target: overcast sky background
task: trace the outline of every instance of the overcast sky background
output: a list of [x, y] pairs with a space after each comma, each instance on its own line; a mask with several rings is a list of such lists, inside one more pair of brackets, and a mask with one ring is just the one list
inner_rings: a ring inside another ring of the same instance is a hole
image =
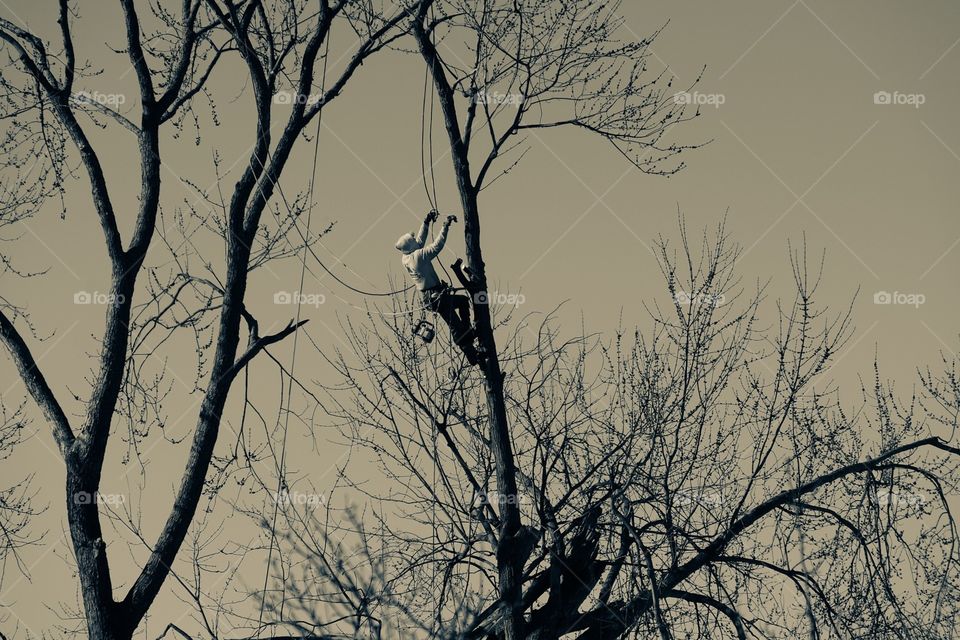
[[[571, 331], [581, 314], [589, 330], [610, 331], [621, 323], [649, 328], [643, 304], [670, 302], [650, 249], [658, 234], [676, 241], [678, 209], [694, 233], [727, 217], [729, 231], [744, 250], [740, 268], [746, 284], [770, 279], [770, 297], [791, 292], [787, 244], [807, 242], [811, 256], [827, 255], [820, 299], [839, 310], [856, 295], [853, 338], [831, 373], [851, 403], [857, 399], [860, 375], [870, 382], [873, 361], [908, 394], [917, 370], [957, 351], [960, 250], [960, 125], [955, 115], [960, 101], [960, 4], [947, 0], [901, 1], [754, 0], [625, 2], [623, 38], [639, 38], [670, 22], [654, 45], [652, 65], [668, 66], [682, 88], [707, 67], [697, 91], [711, 100], [696, 123], [675, 129], [675, 141], [712, 143], [684, 156], [689, 168], [670, 179], [641, 175], [605, 144], [577, 131], [544, 131], [528, 137], [529, 153], [519, 168], [482, 195], [483, 246], [493, 289], [524, 294], [523, 311], [550, 310], [562, 302]], [[429, 206], [420, 181], [420, 114], [423, 71], [417, 58], [388, 52], [367, 63], [342, 97], [324, 112], [313, 228], [336, 222], [320, 252], [347, 264], [337, 274], [360, 287], [384, 290], [402, 276], [393, 241], [414, 226]], [[50, 269], [45, 277], [26, 281], [7, 276], [0, 281], [4, 297], [29, 309], [39, 334], [52, 336], [33, 348], [57, 393], [81, 393], [102, 323], [102, 307], [73, 305], [74, 293], [107, 290], [108, 262], [83, 180], [68, 192], [68, 216], [61, 221], [54, 208], [25, 226], [21, 240], [1, 248], [28, 270]], [[24, 553], [32, 581], [8, 571], [0, 591], [0, 627], [8, 636], [16, 621], [38, 633], [54, 623], [48, 608], [73, 600], [76, 582], [65, 562], [62, 468], [49, 431], [39, 419], [30, 426], [36, 433], [2, 469], [3, 481], [36, 472], [37, 504], [50, 506], [35, 522], [47, 542]], [[250, 145], [249, 97], [236, 75], [216, 78], [221, 95], [238, 98], [220, 104], [222, 126], [206, 129], [199, 147], [190, 136], [165, 142], [165, 209], [199, 201], [193, 185], [211, 185], [214, 148], [229, 167]], [[105, 72], [89, 82], [89, 90], [134, 95], [134, 79], [118, 53], [123, 34], [111, 3], [83, 3], [77, 28], [78, 56], [93, 59]], [[150, 532], [169, 507], [170, 488], [180, 476], [186, 447], [159, 440], [150, 448], [147, 482], [117, 463], [106, 487], [138, 502]], [[326, 304], [302, 309], [311, 337], [326, 349], [340, 344], [338, 319], [357, 317], [365, 302], [313, 268], [303, 292], [325, 295]], [[113, 126], [97, 136], [118, 202], [136, 203], [136, 163], [131, 136]], [[268, 322], [285, 323], [296, 309], [273, 305], [273, 293], [296, 290], [300, 265], [291, 262], [255, 275], [248, 296], [252, 309]], [[341, 451], [327, 439], [320, 416], [315, 431], [322, 447], [301, 446], [290, 463], [322, 493]], [[0, 2], [1, 15], [45, 33], [56, 24], [53, 0]], [[440, 208], [456, 213], [457, 202], [438, 122], [436, 158]], [[283, 184], [292, 192], [307, 185], [313, 145], [301, 143]], [[194, 398], [179, 394], [167, 432], [178, 437], [192, 433]], [[167, 585], [150, 622], [151, 637], [184, 610]], [[8, 358], [0, 358], [0, 389], [5, 404], [16, 405], [25, 393]], [[299, 353], [297, 368], [308, 379], [329, 380], [319, 354]], [[923, 295], [920, 306], [874, 304], [877, 291]], [[166, 365], [176, 379], [190, 380], [189, 362], [175, 353]], [[876, 104], [877, 91], [903, 96], [911, 104]], [[199, 247], [221, 256], [214, 238], [198, 234]], [[445, 261], [462, 254], [462, 237], [452, 237]], [[117, 584], [124, 584], [124, 551], [116, 551]], [[262, 385], [276, 384], [276, 371], [262, 365]], [[243, 520], [225, 511], [220, 521]]]

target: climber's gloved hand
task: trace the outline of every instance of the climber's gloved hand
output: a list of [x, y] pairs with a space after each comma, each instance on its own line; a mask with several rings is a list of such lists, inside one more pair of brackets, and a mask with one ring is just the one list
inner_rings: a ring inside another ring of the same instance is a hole
[[437, 221], [439, 215], [437, 209], [433, 209], [428, 212], [425, 219], [425, 222], [429, 223]]
[[453, 223], [453, 222], [457, 222], [457, 217], [454, 215], [448, 215], [446, 219], [446, 223], [449, 225]]

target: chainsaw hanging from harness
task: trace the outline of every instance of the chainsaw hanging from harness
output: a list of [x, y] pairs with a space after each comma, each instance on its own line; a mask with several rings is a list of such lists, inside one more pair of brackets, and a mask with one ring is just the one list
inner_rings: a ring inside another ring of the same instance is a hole
[[[403, 254], [401, 262], [422, 296], [423, 308], [439, 316], [448, 325], [453, 342], [458, 346], [472, 365], [479, 364], [480, 358], [474, 342], [476, 336], [470, 317], [470, 300], [468, 296], [458, 294], [459, 289], [452, 288], [449, 284], [441, 280], [434, 269], [433, 262], [443, 248], [450, 225], [457, 220], [453, 215], [448, 216], [433, 241], [426, 243], [431, 224], [440, 216], [436, 210], [430, 210], [416, 234], [407, 233], [397, 241], [396, 248]], [[435, 326], [424, 317], [413, 327], [413, 333], [426, 342], [431, 342], [436, 333]]]
[[436, 333], [435, 325], [428, 321], [424, 315], [417, 321], [412, 330], [413, 335], [417, 336], [426, 344], [432, 343]]

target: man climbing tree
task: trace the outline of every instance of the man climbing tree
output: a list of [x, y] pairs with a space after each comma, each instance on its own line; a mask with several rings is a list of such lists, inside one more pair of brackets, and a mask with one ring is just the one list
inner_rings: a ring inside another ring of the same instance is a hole
[[447, 217], [435, 239], [428, 245], [424, 247], [429, 231], [430, 225], [438, 219], [438, 213], [435, 209], [428, 213], [416, 234], [407, 233], [400, 237], [395, 246], [403, 255], [401, 261], [422, 296], [424, 307], [441, 317], [448, 326], [453, 340], [464, 354], [471, 365], [478, 365], [479, 357], [473, 342], [475, 334], [470, 322], [470, 306], [468, 297], [455, 294], [451, 289], [450, 284], [440, 280], [433, 266], [433, 260], [437, 258], [445, 245], [449, 228], [456, 219], [452, 214]]

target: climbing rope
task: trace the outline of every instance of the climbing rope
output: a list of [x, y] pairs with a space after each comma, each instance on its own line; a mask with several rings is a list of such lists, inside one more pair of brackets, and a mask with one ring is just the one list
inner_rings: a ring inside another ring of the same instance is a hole
[[[434, 166], [433, 136], [434, 100], [430, 99], [428, 111], [427, 104], [430, 70], [426, 67], [425, 72], [421, 120], [421, 177], [427, 199], [431, 206], [431, 210], [436, 211], [438, 202]], [[310, 254], [325, 272], [343, 287], [361, 295], [373, 297], [388, 297], [407, 292], [413, 288], [413, 284], [397, 289], [384, 292], [370, 291], [358, 288], [345, 281], [329, 268], [312, 247], [309, 241], [309, 227], [312, 208], [318, 148], [318, 139], [315, 139], [313, 170], [310, 186], [310, 193], [308, 202], [307, 235], [302, 232], [295, 220], [293, 226], [303, 243], [303, 249]], [[282, 200], [289, 213], [291, 208], [279, 184], [275, 183]], [[323, 104], [318, 112], [317, 132], [319, 133], [322, 121]], [[441, 267], [448, 281], [452, 281], [446, 267], [441, 263]], [[428, 170], [426, 158], [429, 155], [429, 185], [427, 181]], [[305, 269], [306, 254], [303, 258], [302, 273]], [[326, 76], [326, 61], [325, 59], [323, 74], [324, 80]], [[326, 45], [329, 50], [329, 38]], [[431, 239], [434, 234], [431, 228]]]
[[[367, 291], [354, 286], [345, 281], [330, 269], [314, 250], [309, 241], [319, 152], [319, 136], [321, 132], [324, 103], [322, 101], [318, 111], [307, 205], [306, 236], [300, 229], [295, 218], [292, 225], [303, 242], [299, 283], [299, 288], [302, 292], [305, 281], [307, 254], [308, 252], [327, 274], [344, 287], [361, 295], [376, 297], [388, 297], [409, 291], [414, 285], [386, 292]], [[294, 333], [286, 392], [286, 412], [284, 418], [278, 467], [277, 492], [270, 525], [270, 539], [263, 583], [258, 624], [258, 638], [262, 626], [267, 590], [269, 586], [270, 568], [276, 541], [276, 526], [280, 502], [279, 497], [284, 488], [285, 476], [286, 452], [299, 331]], [[433, 134], [434, 102], [432, 92], [428, 112], [427, 108], [430, 74], [430, 69], [425, 67], [425, 73], [421, 120], [421, 175], [425, 193], [433, 211], [437, 210], [438, 202], [434, 164]], [[433, 442], [433, 487], [437, 487], [439, 464], [437, 444], [438, 425], [434, 425], [432, 436]], [[326, 38], [321, 86], [325, 93], [331, 39], [329, 32]], [[436, 502], [432, 506], [431, 520], [436, 548], [440, 547], [440, 536], [437, 527]], [[452, 360], [455, 352], [452, 332], [448, 332], [447, 353]], [[292, 216], [292, 210], [279, 184], [275, 182], [276, 187], [287, 210]], [[295, 323], [300, 324], [301, 308], [298, 304]], [[452, 279], [441, 261], [441, 267], [448, 281]], [[430, 183], [427, 182], [427, 155], [429, 159]], [[433, 584], [436, 584], [436, 562], [433, 566]], [[437, 609], [437, 621], [441, 621], [441, 614]], [[425, 303], [420, 310], [428, 308]]]
[[[361, 295], [376, 297], [388, 297], [409, 291], [414, 285], [386, 292], [369, 291], [356, 287], [345, 281], [330, 269], [315, 251], [309, 241], [319, 152], [319, 136], [321, 131], [324, 103], [320, 104], [317, 116], [310, 184], [308, 190], [306, 231], [304, 235], [295, 219], [293, 225], [303, 243], [299, 281], [299, 290], [304, 287], [308, 252], [325, 272], [342, 286]], [[436, 210], [437, 200], [433, 153], [433, 123], [434, 101], [430, 100], [429, 117], [429, 128], [427, 122], [428, 115], [426, 105], [429, 86], [429, 68], [425, 74], [421, 131], [421, 171], [424, 188], [432, 209]], [[286, 453], [299, 332], [294, 332], [286, 394], [286, 410], [282, 432], [280, 456], [278, 468], [277, 497], [284, 488]], [[276, 542], [276, 525], [279, 508], [279, 498], [275, 503], [271, 518], [270, 539], [259, 613], [259, 625], [262, 625], [267, 590], [269, 586], [270, 567]], [[330, 46], [329, 33], [326, 41], [321, 86], [325, 92]], [[275, 183], [285, 207], [291, 215], [292, 210], [279, 183]], [[428, 187], [424, 145], [429, 149], [430, 169], [430, 183]], [[436, 448], [436, 432], [434, 432], [434, 481], [438, 470], [438, 464]], [[439, 544], [439, 535], [436, 529], [436, 517], [434, 504], [433, 522], [436, 539]], [[448, 355], [453, 355], [452, 335], [448, 340]], [[298, 304], [295, 323], [299, 324], [301, 317], [301, 308]], [[442, 268], [449, 279], [449, 275], [441, 264]], [[425, 304], [420, 310], [427, 309]]]
[[[273, 552], [276, 541], [276, 524], [279, 508], [281, 492], [284, 488], [285, 476], [286, 448], [291, 408], [292, 395], [299, 331], [294, 332], [286, 396], [286, 410], [282, 434], [280, 458], [278, 466], [278, 478], [270, 529], [270, 539], [261, 599], [257, 634], [258, 638], [263, 622], [263, 617]], [[307, 206], [307, 217], [306, 224], [308, 238], [310, 232], [319, 148], [319, 136], [321, 131], [324, 102], [321, 102], [318, 110], [310, 185]], [[330, 32], [328, 31], [326, 39], [321, 84], [322, 92], [325, 92], [330, 47]], [[305, 280], [306, 266], [306, 253], [302, 252], [299, 282], [299, 290], [302, 291]], [[296, 323], [299, 326], [302, 306], [297, 304]], [[283, 604], [281, 598], [281, 618]], [[309, 245], [304, 241], [304, 247]]]
[[[421, 172], [424, 190], [432, 211], [437, 212], [439, 207], [439, 200], [437, 195], [433, 138], [434, 126], [434, 112], [435, 98], [432, 91], [429, 91], [431, 68], [425, 65], [421, 121]], [[439, 488], [437, 482], [440, 464], [437, 441], [439, 434], [439, 426], [435, 420], [432, 431], [433, 465], [433, 487], [439, 497]], [[442, 616], [437, 588], [437, 558], [432, 564], [432, 578], [431, 583], [434, 587], [434, 599], [435, 623], [439, 629], [442, 623]], [[437, 525], [437, 500], [431, 506], [431, 520], [435, 550], [440, 549], [440, 535]], [[447, 354], [452, 362], [455, 354], [453, 335], [453, 325], [448, 329]], [[441, 268], [447, 280], [452, 288], [452, 278], [441, 260]], [[425, 155], [429, 161], [430, 184], [428, 188]], [[452, 401], [451, 393], [444, 416], [449, 412], [449, 405]], [[454, 289], [446, 291], [441, 295], [452, 295]], [[431, 239], [434, 239], [434, 227], [431, 225]], [[428, 113], [427, 107], [428, 92], [430, 96]]]
[[[433, 210], [437, 210], [436, 182], [435, 177], [433, 155], [433, 123], [434, 101], [431, 94], [429, 109], [429, 128], [426, 124], [427, 116], [427, 101], [429, 85], [430, 68], [425, 66], [421, 119], [421, 148], [420, 153], [422, 181], [427, 198]], [[431, 184], [428, 188], [427, 179], [427, 172], [425, 156], [425, 148], [429, 150], [429, 164]]]
[[[353, 286], [343, 280], [327, 267], [310, 245], [300, 228], [295, 222], [294, 227], [304, 243], [304, 247], [324, 270], [328, 274], [344, 287], [362, 295], [376, 297], [386, 297], [400, 294], [410, 290], [414, 286], [412, 284], [402, 288], [385, 292], [378, 292], [366, 291]], [[308, 214], [308, 235], [309, 233], [309, 212]], [[307, 256], [304, 253], [304, 262]], [[312, 189], [312, 180], [311, 182], [311, 191]]]
[[[422, 103], [421, 124], [421, 147], [420, 151], [421, 177], [425, 193], [432, 210], [436, 212], [438, 203], [434, 165], [433, 139], [434, 99], [429, 100], [429, 112], [427, 105], [428, 101], [430, 69], [425, 66], [425, 74]], [[305, 250], [309, 252], [325, 272], [344, 287], [361, 295], [376, 297], [388, 297], [409, 291], [413, 285], [391, 291], [383, 292], [368, 291], [353, 286], [342, 279], [333, 272], [316, 253], [296, 223], [294, 227], [304, 244]], [[312, 201], [314, 178], [311, 179], [309, 204], [312, 208]], [[320, 127], [323, 104], [318, 113], [318, 133]], [[281, 189], [280, 194], [286, 207], [290, 208]], [[316, 167], [316, 144], [313, 170], [315, 175]], [[449, 274], [441, 262], [441, 267], [449, 280]], [[427, 156], [429, 154], [429, 185], [427, 181], [428, 175]], [[309, 220], [312, 209], [308, 213], [308, 235], [309, 233]], [[326, 59], [324, 65], [324, 78], [326, 73]]]
[[[421, 173], [424, 190], [432, 211], [438, 211], [438, 197], [437, 197], [433, 138], [434, 122], [434, 108], [435, 100], [432, 93], [428, 91], [431, 68], [425, 65], [421, 120]], [[425, 156], [429, 157], [430, 186], [427, 182], [427, 170]], [[446, 268], [441, 261], [441, 268], [448, 281], [452, 281]], [[427, 106], [429, 92], [430, 97], [429, 104], [429, 126], [427, 126], [428, 111]], [[431, 226], [431, 240], [433, 237], [433, 230]]]

